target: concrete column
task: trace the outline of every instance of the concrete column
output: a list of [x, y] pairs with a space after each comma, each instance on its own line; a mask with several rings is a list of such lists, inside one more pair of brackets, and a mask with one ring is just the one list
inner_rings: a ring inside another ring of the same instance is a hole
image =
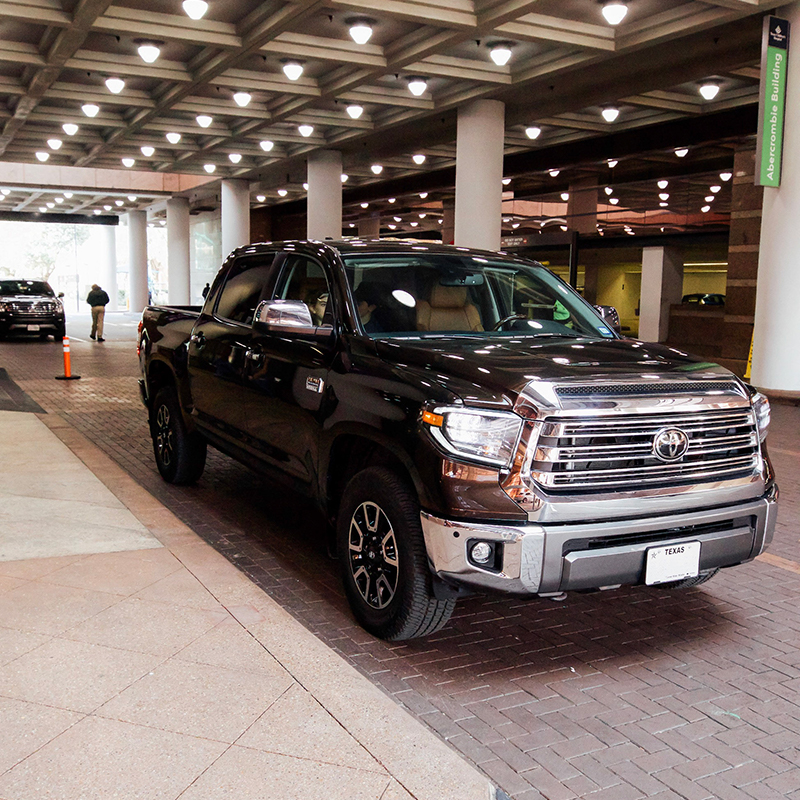
[[445, 200], [443, 204], [442, 244], [453, 244], [455, 236], [455, 201]]
[[129, 275], [129, 311], [136, 313], [140, 313], [148, 303], [148, 272], [147, 249], [147, 216], [146, 211], [129, 211], [127, 214], [129, 241], [129, 257], [128, 261]]
[[358, 237], [365, 239], [376, 239], [380, 238], [380, 215], [372, 215], [372, 216], [360, 218], [358, 222]]
[[324, 150], [309, 154], [307, 170], [308, 182], [307, 205], [307, 235], [309, 239], [323, 239], [328, 238], [339, 239], [342, 235], [342, 160], [340, 152]]
[[226, 259], [232, 250], [250, 243], [250, 212], [249, 181], [229, 179], [221, 181], [221, 216], [222, 238], [222, 260]]
[[671, 304], [681, 303], [683, 279], [683, 266], [682, 259], [678, 251], [672, 248], [660, 247], [644, 247], [642, 258], [642, 276], [640, 302], [639, 339], [651, 342], [662, 342], [667, 340], [669, 321], [669, 308]]
[[116, 226], [107, 225], [103, 227], [103, 255], [101, 284], [103, 288], [109, 296], [110, 302], [107, 307], [107, 311], [118, 311], [117, 268], [116, 245]]
[[190, 304], [190, 223], [189, 200], [185, 198], [172, 198], [167, 200], [166, 209], [168, 257], [168, 303], [178, 305]]
[[476, 100], [458, 109], [455, 193], [455, 245], [496, 250], [500, 248], [502, 219], [502, 186], [504, 131], [504, 103], [493, 100]]
[[[797, 299], [797, 258], [800, 251], [800, 143], [800, 58], [790, 56], [788, 60], [787, 93], [785, 113], [781, 186], [777, 188], [765, 187], [764, 192], [755, 311], [751, 381], [755, 385], [768, 390], [794, 392], [800, 391], [800, 318]], [[778, 15], [787, 19], [796, 31], [800, 28], [800, 2], [778, 9]]]
[[598, 187], [595, 179], [588, 179], [570, 185], [567, 212], [567, 222], [570, 229], [582, 234], [595, 234], [597, 230], [597, 219]]

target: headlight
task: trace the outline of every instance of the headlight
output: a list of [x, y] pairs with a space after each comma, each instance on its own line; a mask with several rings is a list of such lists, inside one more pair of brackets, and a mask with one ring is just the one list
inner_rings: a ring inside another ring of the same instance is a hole
[[500, 467], [508, 465], [512, 459], [522, 424], [522, 420], [518, 415], [507, 412], [498, 412], [475, 409], [441, 407], [423, 413], [423, 420], [435, 441], [446, 450], [459, 457], [478, 461]]
[[5, 302], [0, 302], [0, 312], [4, 312], [12, 310], [11, 309], [11, 307], [9, 303]]
[[755, 412], [760, 441], [763, 442], [766, 438], [770, 422], [770, 406], [768, 398], [760, 392], [756, 392], [752, 397], [753, 408]]

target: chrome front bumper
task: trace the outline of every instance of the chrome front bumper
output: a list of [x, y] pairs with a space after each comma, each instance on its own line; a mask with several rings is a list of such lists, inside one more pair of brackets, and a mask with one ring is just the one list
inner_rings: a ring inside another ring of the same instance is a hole
[[[716, 508], [633, 519], [558, 525], [531, 524], [515, 526], [444, 520], [422, 512], [421, 523], [432, 571], [448, 583], [520, 595], [548, 593], [642, 583], [647, 548], [691, 541], [701, 541], [700, 572], [750, 561], [761, 553], [772, 540], [777, 512], [777, 486], [773, 488], [757, 500]], [[494, 542], [502, 551], [499, 569], [482, 568], [468, 559], [468, 545], [475, 540]]]

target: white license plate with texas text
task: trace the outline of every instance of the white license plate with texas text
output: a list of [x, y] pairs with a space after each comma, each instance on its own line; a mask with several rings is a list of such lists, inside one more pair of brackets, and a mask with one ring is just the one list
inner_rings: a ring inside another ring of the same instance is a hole
[[646, 553], [645, 584], [650, 585], [679, 580], [690, 577], [696, 577], [699, 572], [700, 542], [686, 542], [660, 547], [649, 548]]
[[37, 324], [30, 324], [26, 327], [29, 332], [34, 331], [39, 331], [41, 327]]

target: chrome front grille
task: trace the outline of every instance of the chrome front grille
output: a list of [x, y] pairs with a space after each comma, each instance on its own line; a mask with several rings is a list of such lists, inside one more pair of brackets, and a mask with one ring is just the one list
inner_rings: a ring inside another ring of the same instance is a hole
[[29, 315], [52, 315], [56, 310], [56, 303], [52, 301], [24, 302], [13, 301], [7, 304], [12, 312]]
[[[550, 493], [627, 491], [723, 481], [751, 475], [760, 465], [759, 443], [753, 411], [747, 407], [687, 413], [566, 417], [549, 417], [544, 420], [530, 467], [532, 479]], [[666, 463], [655, 456], [653, 446], [657, 433], [668, 428], [678, 428], [688, 436], [688, 451], [676, 462]]]

